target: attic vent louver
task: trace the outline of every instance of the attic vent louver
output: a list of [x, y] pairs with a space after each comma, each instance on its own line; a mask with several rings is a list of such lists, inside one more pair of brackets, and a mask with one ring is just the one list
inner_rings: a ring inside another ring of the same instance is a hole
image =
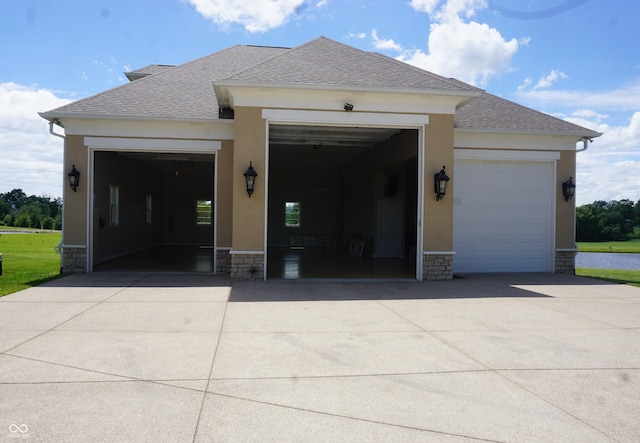
[[234, 110], [231, 108], [224, 108], [220, 107], [219, 110], [219, 119], [234, 119]]

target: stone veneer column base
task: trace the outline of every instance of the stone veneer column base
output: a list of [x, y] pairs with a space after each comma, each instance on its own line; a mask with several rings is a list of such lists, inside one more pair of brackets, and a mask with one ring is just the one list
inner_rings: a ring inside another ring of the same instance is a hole
[[423, 280], [449, 280], [453, 279], [453, 257], [456, 252], [424, 252], [423, 257]]
[[231, 274], [231, 261], [230, 248], [217, 248], [216, 253], [216, 273]]
[[577, 253], [577, 249], [556, 249], [555, 256], [555, 273], [564, 274], [575, 274], [575, 257]]
[[240, 251], [230, 251], [231, 259], [231, 279], [234, 281], [264, 281], [264, 253], [260, 251], [252, 251], [248, 252]]
[[73, 247], [75, 246], [62, 246], [62, 273], [66, 274], [77, 273], [86, 273], [87, 271], [86, 267], [87, 261], [87, 249], [83, 246]]

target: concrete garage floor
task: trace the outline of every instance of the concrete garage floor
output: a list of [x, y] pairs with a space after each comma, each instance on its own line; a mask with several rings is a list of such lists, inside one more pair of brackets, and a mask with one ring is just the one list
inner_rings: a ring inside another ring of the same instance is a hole
[[0, 438], [9, 441], [169, 441], [173, 442], [246, 441], [383, 441], [509, 441], [640, 442], [640, 289], [572, 276], [554, 275], [477, 275], [446, 282], [324, 283], [242, 283], [231, 286], [226, 279], [209, 275], [153, 275], [97, 273], [71, 276], [0, 298]]

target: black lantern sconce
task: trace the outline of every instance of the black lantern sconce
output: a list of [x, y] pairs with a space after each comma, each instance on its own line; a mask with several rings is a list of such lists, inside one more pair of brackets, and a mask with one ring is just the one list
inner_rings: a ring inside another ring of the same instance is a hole
[[71, 172], [68, 173], [69, 183], [74, 192], [76, 192], [79, 182], [80, 173], [75, 167], [73, 164]]
[[564, 198], [565, 201], [569, 201], [574, 195], [576, 186], [573, 182], [573, 178], [571, 176], [568, 180], [562, 183], [562, 190]]
[[436, 194], [436, 199], [437, 201], [441, 200], [444, 196], [446, 192], [447, 184], [450, 179], [445, 172], [445, 167], [444, 165], [439, 173], [434, 174], [434, 191]]
[[255, 179], [258, 175], [257, 173], [252, 166], [252, 162], [250, 162], [250, 165], [243, 175], [244, 175], [246, 183], [246, 190], [250, 198], [254, 191]]

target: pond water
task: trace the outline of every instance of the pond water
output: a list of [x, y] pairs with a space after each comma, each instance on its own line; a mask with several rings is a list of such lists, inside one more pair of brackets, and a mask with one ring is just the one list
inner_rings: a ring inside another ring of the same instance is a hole
[[609, 269], [640, 270], [640, 254], [628, 253], [595, 253], [579, 252], [576, 257], [575, 264], [576, 267]]

